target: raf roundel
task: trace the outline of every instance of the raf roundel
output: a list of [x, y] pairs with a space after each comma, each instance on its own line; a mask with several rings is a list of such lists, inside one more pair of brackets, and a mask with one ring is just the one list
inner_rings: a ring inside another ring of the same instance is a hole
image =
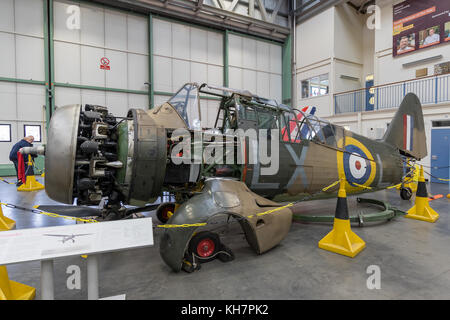
[[358, 185], [363, 185], [368, 186], [373, 182], [376, 171], [376, 165], [370, 151], [359, 141], [353, 138], [347, 137], [346, 139], [345, 152], [338, 154], [338, 160], [339, 172], [344, 175], [348, 183], [353, 187], [358, 187]]
[[371, 169], [370, 165], [369, 160], [366, 159], [367, 155], [359, 148], [353, 145], [349, 145], [345, 147], [346, 152], [344, 155], [344, 173], [345, 171], [347, 181], [351, 184], [354, 182], [361, 185], [367, 182], [368, 178], [370, 177]]

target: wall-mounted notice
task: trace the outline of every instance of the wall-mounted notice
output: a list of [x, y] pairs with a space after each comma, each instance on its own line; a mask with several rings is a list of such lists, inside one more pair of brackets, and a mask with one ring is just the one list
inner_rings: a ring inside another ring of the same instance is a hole
[[108, 58], [104, 57], [103, 56], [100, 60], [100, 69], [106, 70], [110, 70], [110, 65], [109, 67], [110, 61]]
[[442, 0], [407, 0], [393, 6], [393, 57], [429, 47], [450, 42], [450, 1]]

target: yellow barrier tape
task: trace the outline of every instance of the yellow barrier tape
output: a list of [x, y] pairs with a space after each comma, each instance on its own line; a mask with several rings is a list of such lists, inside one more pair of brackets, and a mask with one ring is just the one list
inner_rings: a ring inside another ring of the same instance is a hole
[[357, 186], [365, 189], [369, 189], [370, 190], [374, 188], [370, 187], [358, 184], [358, 183], [353, 182], [351, 183]]
[[[260, 213], [256, 214], [256, 216], [260, 216], [268, 214], [279, 211], [286, 208], [293, 206], [293, 203], [290, 203], [286, 205], [285, 206], [273, 209]], [[254, 216], [248, 216], [248, 218], [252, 217]]]
[[[197, 223], [195, 224], [191, 224], [171, 225], [165, 224], [167, 225], [158, 225], [155, 227], [164, 228], [180, 228], [195, 227], [199, 227], [207, 225], [207, 223]], [[294, 203], [289, 203], [287, 205], [273, 209], [253, 215], [247, 216], [247, 218], [252, 218], [256, 216], [260, 216], [280, 211], [283, 209], [290, 207], [294, 205]]]
[[62, 218], [67, 220], [71, 220], [80, 222], [91, 223], [95, 223], [99, 222], [97, 220], [89, 219], [78, 218], [76, 217], [65, 216], [53, 213], [42, 211], [38, 212], [34, 212], [36, 213], [44, 215], [55, 218]]
[[194, 227], [198, 227], [207, 225], [207, 223], [198, 223], [194, 224], [190, 224], [172, 225], [167, 225], [169, 224], [163, 225], [158, 225], [155, 227], [164, 228], [181, 228]]
[[428, 174], [429, 176], [438, 180], [448, 182], [450, 181], [450, 179], [439, 178], [424, 170], [424, 173]]
[[393, 189], [398, 187], [402, 185], [402, 183], [399, 184], [385, 188], [388, 189]]
[[99, 221], [92, 219], [86, 219], [68, 216], [61, 215], [54, 213], [43, 211], [38, 209], [39, 206], [37, 205], [32, 207], [37, 211], [31, 211], [34, 213], [45, 215], [50, 217], [59, 218], [63, 218], [63, 219], [75, 221], [87, 223], [96, 223]]
[[98, 221], [91, 219], [86, 219], [68, 216], [60, 215], [55, 213], [47, 212], [37, 209], [38, 206], [34, 206], [33, 209], [29, 209], [6, 203], [0, 202], [0, 205], [3, 205], [10, 208], [14, 208], [22, 210], [31, 212], [33, 213], [45, 215], [54, 218], [62, 218], [68, 220], [83, 222], [88, 223], [94, 223], [98, 222]]
[[338, 183], [339, 185], [340, 180], [336, 181], [330, 185], [322, 189], [323, 193], [324, 192], [337, 185]]
[[0, 177], [0, 180], [8, 184], [15, 184], [15, 183], [7, 181], [6, 179]]

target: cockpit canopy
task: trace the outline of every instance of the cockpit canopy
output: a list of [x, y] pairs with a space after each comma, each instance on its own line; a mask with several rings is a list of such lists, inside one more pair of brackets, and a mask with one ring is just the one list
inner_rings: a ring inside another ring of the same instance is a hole
[[208, 86], [207, 84], [187, 83], [173, 96], [167, 102], [174, 107], [185, 122], [189, 129], [193, 130], [212, 129], [210, 128], [202, 128], [202, 117], [207, 118], [201, 112], [200, 103], [201, 103], [200, 94], [204, 97], [213, 97], [221, 99], [220, 105], [213, 130], [223, 132], [229, 129], [246, 129], [250, 127], [257, 129], [279, 129], [281, 141], [295, 143], [299, 143], [303, 140], [311, 140], [330, 145], [336, 146], [336, 136], [338, 128], [327, 121], [320, 119], [314, 115], [271, 100], [260, 97], [245, 90], [239, 90], [216, 86]]
[[189, 129], [196, 130], [201, 130], [201, 123], [199, 99], [199, 94], [198, 85], [194, 83], [188, 83], [183, 86], [177, 93], [168, 100], [168, 103], [174, 107], [185, 122]]

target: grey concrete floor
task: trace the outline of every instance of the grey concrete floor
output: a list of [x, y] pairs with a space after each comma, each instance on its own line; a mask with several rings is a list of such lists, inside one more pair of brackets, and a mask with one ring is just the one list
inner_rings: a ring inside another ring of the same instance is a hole
[[[100, 259], [100, 297], [106, 297], [125, 293], [128, 299], [282, 299], [450, 299], [450, 200], [445, 197], [449, 192], [448, 184], [430, 184], [427, 190], [433, 194], [443, 194], [444, 198], [432, 201], [431, 205], [441, 216], [435, 224], [398, 217], [390, 222], [368, 225], [362, 228], [353, 225], [353, 229], [366, 243], [366, 248], [354, 259], [318, 249], [318, 241], [331, 230], [331, 224], [293, 223], [290, 233], [277, 247], [262, 255], [256, 255], [250, 248], [237, 224], [232, 225], [222, 240], [232, 249], [236, 257], [234, 261], [226, 263], [216, 260], [202, 265], [201, 270], [190, 274], [172, 272], [159, 256], [159, 236], [162, 230], [155, 228], [155, 247], [103, 254]], [[87, 299], [86, 272], [86, 260], [80, 257], [55, 259], [55, 299]], [[0, 201], [30, 207], [36, 204], [54, 204], [43, 191], [19, 193], [14, 185], [8, 185], [0, 182]], [[15, 210], [3, 207], [4, 215], [16, 220], [16, 229], [69, 224], [74, 222]], [[37, 299], [40, 299], [40, 262], [9, 265], [8, 270], [11, 279], [37, 288]], [[299, 203], [295, 208], [296, 214], [334, 214], [335, 199]], [[393, 205], [405, 211], [413, 205], [413, 201], [403, 201], [394, 189], [364, 195], [364, 197], [388, 201]], [[66, 268], [76, 264], [82, 269], [82, 285], [80, 290], [68, 290], [66, 284], [67, 279]], [[369, 276], [366, 269], [372, 265], [379, 266], [381, 273], [381, 289], [368, 289], [366, 284]], [[354, 196], [348, 199], [351, 215], [361, 212], [375, 212], [375, 208], [357, 204]], [[153, 217], [154, 224], [158, 223], [153, 211], [145, 215]]]

